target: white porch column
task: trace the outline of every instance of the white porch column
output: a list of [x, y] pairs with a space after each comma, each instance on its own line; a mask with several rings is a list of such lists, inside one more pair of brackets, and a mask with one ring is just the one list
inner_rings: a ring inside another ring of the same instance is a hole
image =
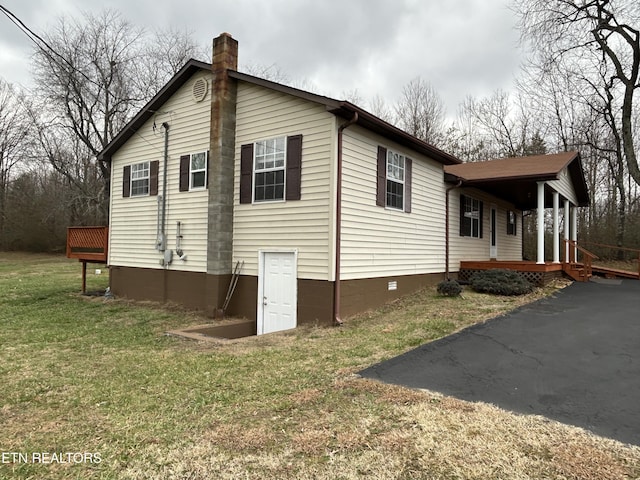
[[564, 199], [564, 238], [565, 242], [564, 253], [564, 261], [569, 263], [569, 246], [568, 242], [570, 238], [570, 222], [571, 224], [570, 215], [570, 204], [568, 199]]
[[[571, 219], [572, 223], [571, 228], [571, 237], [572, 241], [577, 242], [577, 209], [575, 206], [571, 208]], [[574, 258], [577, 262], [578, 251], [576, 246], [574, 250]]]
[[544, 192], [545, 182], [538, 182], [537, 193], [537, 264], [545, 264], [544, 239]]
[[553, 263], [560, 263], [560, 256], [559, 233], [559, 193], [555, 190], [553, 193]]

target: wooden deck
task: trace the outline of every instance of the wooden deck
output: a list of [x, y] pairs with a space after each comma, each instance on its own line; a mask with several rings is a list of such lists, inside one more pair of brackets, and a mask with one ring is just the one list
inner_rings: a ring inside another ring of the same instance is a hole
[[619, 277], [640, 280], [640, 273], [624, 270], [594, 265], [592, 268], [593, 272], [599, 274], [603, 275], [607, 278], [615, 278]]
[[482, 270], [495, 269], [506, 269], [524, 272], [551, 272], [562, 271], [562, 264], [558, 263], [547, 262], [542, 265], [532, 261], [501, 261], [493, 260], [491, 261], [460, 261], [460, 269]]
[[531, 261], [500, 261], [493, 260], [489, 261], [460, 261], [459, 279], [464, 282], [467, 282], [472, 274], [478, 271], [494, 269], [505, 269], [518, 271], [528, 280], [537, 285], [543, 285], [550, 282], [554, 278], [562, 276], [563, 268], [563, 264], [548, 262], [541, 264]]
[[102, 226], [96, 227], [69, 227], [67, 233], [66, 257], [71, 258], [76, 258], [82, 261], [106, 263], [108, 250], [108, 227]]
[[465, 282], [475, 271], [494, 269], [506, 269], [518, 271], [524, 275], [530, 282], [540, 285], [547, 283], [552, 278], [561, 276], [563, 272], [576, 281], [588, 281], [592, 274], [602, 275], [608, 278], [623, 278], [636, 279], [640, 280], [640, 273], [618, 269], [594, 265], [587, 271], [582, 263], [557, 263], [547, 262], [544, 264], [537, 264], [536, 262], [528, 261], [461, 261], [459, 277]]
[[86, 293], [86, 263], [107, 263], [108, 251], [108, 227], [104, 226], [98, 226], [96, 227], [69, 227], [67, 233], [66, 257], [71, 258], [77, 258], [82, 264], [82, 293]]

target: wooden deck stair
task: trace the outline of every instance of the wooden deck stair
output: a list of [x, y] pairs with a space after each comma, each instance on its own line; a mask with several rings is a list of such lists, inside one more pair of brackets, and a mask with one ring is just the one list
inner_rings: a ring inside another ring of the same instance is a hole
[[[598, 258], [596, 255], [580, 246], [576, 241], [563, 239], [563, 245], [565, 253], [565, 260], [562, 265], [563, 270], [565, 273], [576, 281], [583, 282], [588, 282], [593, 274], [592, 261]], [[583, 262], [577, 262], [578, 251], [582, 254]]]
[[[600, 244], [591, 244], [600, 247], [606, 247], [615, 249], [619, 251], [629, 251], [638, 253], [639, 257], [639, 271], [637, 272], [598, 265], [593, 265], [593, 260], [597, 260], [598, 256], [580, 246], [574, 241], [570, 241], [564, 240], [565, 252], [568, 250], [568, 261], [563, 262], [563, 271], [576, 281], [584, 282], [589, 281], [593, 274], [603, 275], [607, 278], [624, 278], [640, 280], [640, 250], [626, 248]], [[582, 254], [583, 259], [583, 263], [577, 262], [576, 259], [578, 251]]]
[[588, 282], [592, 275], [592, 271], [588, 272], [584, 264], [578, 263], [563, 263], [563, 271], [570, 277], [574, 280], [580, 282]]

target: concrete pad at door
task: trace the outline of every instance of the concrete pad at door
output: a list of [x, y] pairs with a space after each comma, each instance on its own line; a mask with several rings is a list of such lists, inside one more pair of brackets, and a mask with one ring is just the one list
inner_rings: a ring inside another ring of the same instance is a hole
[[555, 295], [523, 307], [506, 315], [466, 329], [453, 335], [419, 347], [403, 355], [373, 366], [361, 372], [361, 376], [415, 388], [423, 388], [470, 401], [483, 401], [520, 413], [542, 415], [561, 422], [589, 429], [597, 434], [640, 446], [640, 281], [625, 280], [611, 283], [574, 283]]

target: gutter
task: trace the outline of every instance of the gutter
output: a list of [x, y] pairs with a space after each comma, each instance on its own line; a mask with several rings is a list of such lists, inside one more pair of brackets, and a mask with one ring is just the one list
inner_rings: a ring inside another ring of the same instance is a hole
[[450, 215], [449, 211], [450, 207], [449, 194], [451, 190], [458, 188], [463, 184], [462, 180], [458, 180], [457, 184], [447, 187], [445, 194], [446, 198], [445, 199], [445, 280], [449, 280], [449, 262], [450, 240], [449, 225]]
[[337, 169], [337, 182], [336, 205], [336, 229], [335, 270], [334, 293], [334, 309], [333, 313], [334, 325], [339, 326], [343, 324], [340, 314], [340, 297], [341, 293], [340, 282], [340, 276], [341, 264], [340, 260], [341, 254], [341, 209], [342, 187], [342, 163], [343, 131], [350, 126], [356, 123], [359, 117], [358, 112], [354, 112], [352, 119], [343, 124], [338, 128]]

